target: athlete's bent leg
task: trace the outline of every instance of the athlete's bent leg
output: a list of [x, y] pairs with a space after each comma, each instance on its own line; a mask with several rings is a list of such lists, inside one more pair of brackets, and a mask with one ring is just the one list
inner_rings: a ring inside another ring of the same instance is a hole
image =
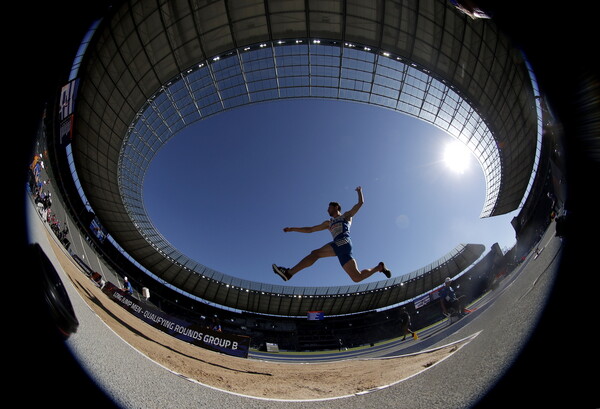
[[343, 265], [343, 268], [350, 277], [354, 282], [360, 282], [371, 276], [373, 274], [377, 272], [383, 272], [383, 263], [379, 263], [376, 267], [371, 268], [362, 270], [359, 270], [355, 259], [351, 259]]

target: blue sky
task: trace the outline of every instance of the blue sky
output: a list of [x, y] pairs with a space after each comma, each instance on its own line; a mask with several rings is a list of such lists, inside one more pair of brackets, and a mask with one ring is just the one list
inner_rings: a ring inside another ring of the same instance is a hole
[[[460, 243], [481, 243], [488, 249], [497, 241], [502, 248], [514, 246], [515, 236], [510, 221], [516, 213], [485, 219], [479, 217], [484, 201], [485, 186], [482, 170], [473, 155], [468, 160], [468, 168], [462, 173], [453, 172], [443, 160], [444, 148], [454, 140], [442, 131], [422, 121], [393, 111], [357, 103], [327, 100], [303, 99], [277, 101], [251, 105], [224, 112], [192, 125], [173, 138], [158, 152], [145, 177], [144, 203], [155, 226], [175, 248], [204, 265], [230, 275], [249, 280], [277, 284], [284, 282], [271, 271], [271, 263], [291, 267], [312, 250], [332, 240], [328, 230], [309, 234], [282, 231], [284, 227], [299, 227], [316, 225], [328, 219], [327, 206], [330, 201], [339, 201], [345, 211], [357, 202], [356, 186], [362, 186], [366, 202], [355, 217], [351, 229], [355, 257], [360, 268], [372, 267], [384, 260], [394, 275], [408, 274], [440, 258]], [[353, 284], [335, 258], [326, 258], [296, 275], [287, 285], [320, 286]], [[384, 279], [383, 274], [375, 274], [365, 282]]]

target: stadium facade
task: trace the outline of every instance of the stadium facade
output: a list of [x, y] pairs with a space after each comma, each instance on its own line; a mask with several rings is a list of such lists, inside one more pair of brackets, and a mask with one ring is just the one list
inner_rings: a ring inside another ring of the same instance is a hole
[[[93, 25], [81, 48], [69, 82], [63, 91], [57, 116], [51, 116], [60, 187], [73, 215], [86, 230], [92, 223], [103, 236], [96, 236], [97, 246], [115, 266], [165, 298], [186, 298], [215, 306], [216, 310], [294, 318], [316, 309], [332, 316], [368, 314], [401, 304], [439, 288], [445, 278], [458, 276], [483, 255], [483, 245], [459, 245], [445, 256], [418, 271], [374, 283], [335, 287], [300, 287], [273, 285], [243, 280], [215, 271], [177, 251], [153, 226], [142, 204], [143, 177], [159, 147], [186, 127], [212, 115], [247, 104], [289, 98], [323, 98], [361, 102], [411, 115], [434, 125], [464, 143], [478, 159], [486, 179], [486, 196], [480, 216], [491, 217], [518, 209], [533, 183], [540, 154], [541, 116], [534, 83], [524, 57], [490, 20], [472, 20], [446, 1], [251, 1], [245, 2], [219, 1], [201, 2], [140, 0], [120, 3]], [[489, 284], [491, 271], [476, 276]], [[493, 250], [488, 257], [498, 261], [499, 253]]]

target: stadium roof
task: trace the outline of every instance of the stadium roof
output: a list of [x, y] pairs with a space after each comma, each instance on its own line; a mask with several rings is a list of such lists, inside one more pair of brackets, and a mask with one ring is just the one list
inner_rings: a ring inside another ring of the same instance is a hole
[[[241, 301], [243, 291], [224, 291], [223, 286], [230, 288], [236, 279], [216, 272], [208, 280], [201, 275], [208, 269], [175, 250], [154, 228], [145, 211], [142, 199], [143, 178], [150, 162], [162, 145], [184, 127], [218, 112], [257, 101], [299, 97], [320, 97], [358, 101], [396, 110], [430, 122], [465, 143], [478, 158], [486, 178], [486, 196], [482, 212], [483, 217], [507, 213], [517, 208], [525, 193], [534, 167], [538, 133], [535, 98], [529, 73], [523, 57], [498, 30], [492, 21], [471, 20], [456, 10], [449, 2], [438, 0], [418, 1], [278, 1], [260, 0], [240, 2], [222, 1], [205, 2], [136, 0], [115, 6], [98, 26], [81, 61], [74, 125], [73, 154], [77, 175], [89, 204], [111, 236], [130, 256], [159, 279], [190, 294], [221, 305], [253, 311], [264, 311], [263, 305]], [[285, 287], [276, 299], [290, 297], [290, 307], [266, 307], [269, 312], [278, 310], [296, 311], [300, 302], [294, 287]], [[355, 299], [337, 312], [344, 313], [368, 307]]]

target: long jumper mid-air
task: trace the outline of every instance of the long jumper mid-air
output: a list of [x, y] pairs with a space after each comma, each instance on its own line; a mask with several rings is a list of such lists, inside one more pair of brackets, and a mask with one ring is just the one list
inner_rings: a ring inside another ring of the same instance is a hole
[[289, 280], [300, 271], [314, 264], [319, 258], [337, 256], [344, 270], [354, 282], [359, 282], [364, 280], [377, 272], [383, 272], [387, 278], [391, 278], [391, 272], [387, 268], [383, 262], [379, 262], [377, 266], [359, 271], [357, 263], [352, 254], [352, 244], [349, 232], [353, 217], [358, 211], [364, 203], [364, 199], [361, 186], [355, 189], [358, 194], [358, 202], [349, 210], [342, 214], [340, 204], [336, 202], [330, 202], [327, 211], [330, 217], [330, 219], [311, 227], [287, 227], [282, 230], [285, 232], [293, 232], [310, 233], [327, 229], [331, 232], [333, 240], [322, 247], [313, 251], [292, 268], [286, 268], [272, 264], [273, 271], [277, 274], [285, 281]]

